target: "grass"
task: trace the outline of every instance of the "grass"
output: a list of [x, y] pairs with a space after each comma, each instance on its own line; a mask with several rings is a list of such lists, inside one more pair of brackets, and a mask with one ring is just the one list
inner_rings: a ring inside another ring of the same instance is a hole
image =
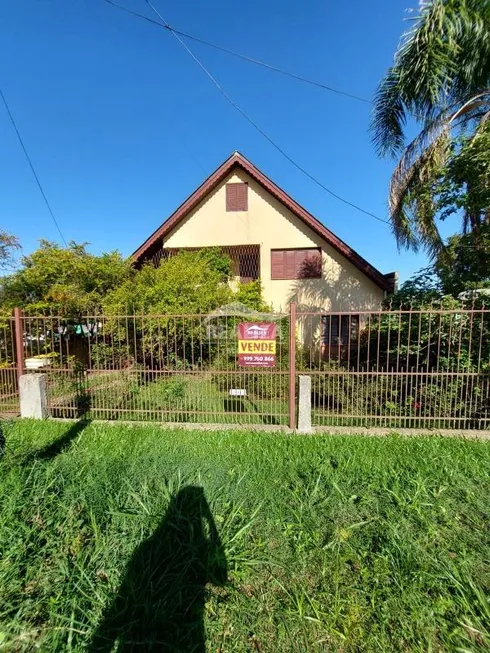
[[[169, 422], [235, 424], [261, 424], [288, 425], [288, 404], [283, 392], [276, 388], [278, 376], [272, 375], [266, 385], [265, 399], [262, 387], [258, 392], [245, 374], [243, 379], [230, 380], [230, 387], [249, 385], [246, 397], [230, 397], [227, 382], [228, 376], [215, 373], [191, 374], [157, 374], [143, 381], [141, 373], [131, 370], [107, 372], [102, 375], [89, 374], [82, 385], [78, 384], [65, 374], [53, 373], [50, 394], [55, 416], [74, 417], [77, 391], [88, 392], [86, 397], [90, 405], [88, 416], [99, 419], [161, 420]], [[216, 376], [224, 387], [218, 387]]]
[[0, 651], [205, 651], [303, 652], [308, 651], [487, 651], [490, 646], [490, 508], [490, 447], [483, 442], [438, 438], [295, 437], [262, 433], [169, 431], [155, 427], [23, 421], [6, 427], [7, 447], [0, 468]]

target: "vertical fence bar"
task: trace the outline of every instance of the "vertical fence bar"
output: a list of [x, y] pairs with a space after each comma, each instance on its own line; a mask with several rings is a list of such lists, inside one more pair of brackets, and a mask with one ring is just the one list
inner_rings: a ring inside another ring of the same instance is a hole
[[290, 303], [289, 320], [290, 324], [289, 325], [289, 428], [294, 429], [296, 425], [296, 303]]
[[22, 310], [17, 307], [14, 310], [15, 336], [16, 361], [17, 365], [17, 372], [18, 380], [23, 375], [24, 365], [24, 348], [23, 335], [22, 314]]

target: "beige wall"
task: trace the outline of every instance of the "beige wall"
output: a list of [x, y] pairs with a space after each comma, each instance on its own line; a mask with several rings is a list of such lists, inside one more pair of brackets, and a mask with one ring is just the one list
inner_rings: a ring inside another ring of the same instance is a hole
[[[384, 294], [376, 285], [307, 226], [245, 173], [240, 171], [231, 175], [196, 208], [165, 240], [165, 247], [195, 247], [227, 245], [259, 244], [261, 253], [260, 268], [265, 300], [277, 311], [286, 309], [290, 301], [296, 301], [302, 309], [334, 311], [365, 310], [379, 306]], [[311, 247], [322, 247], [323, 279], [287, 280], [271, 280], [271, 248]], [[249, 183], [248, 212], [226, 212], [225, 183], [243, 181]]]

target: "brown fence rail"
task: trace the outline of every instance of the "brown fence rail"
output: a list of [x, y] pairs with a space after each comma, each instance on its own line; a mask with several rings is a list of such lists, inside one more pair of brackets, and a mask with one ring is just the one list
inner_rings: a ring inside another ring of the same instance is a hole
[[[0, 328], [0, 412], [18, 410], [17, 371], [36, 368], [48, 374], [49, 408], [53, 417], [87, 417], [107, 419], [153, 420], [175, 422], [295, 425], [295, 383], [299, 373], [312, 376], [312, 417], [314, 426], [329, 425], [481, 429], [490, 427], [490, 310], [483, 308], [352, 312], [346, 313], [296, 312], [293, 304], [288, 314], [253, 316], [217, 313], [209, 315], [88, 315], [70, 319], [59, 316], [33, 316], [17, 313], [15, 319], [5, 319]], [[276, 322], [276, 363], [274, 368], [243, 368], [238, 365], [237, 324], [255, 320]]]
[[463, 310], [409, 310], [350, 313], [298, 313], [296, 328], [305, 346], [298, 348], [297, 369], [312, 376], [313, 425], [334, 425], [484, 429], [489, 427], [490, 317], [490, 311], [483, 308]]

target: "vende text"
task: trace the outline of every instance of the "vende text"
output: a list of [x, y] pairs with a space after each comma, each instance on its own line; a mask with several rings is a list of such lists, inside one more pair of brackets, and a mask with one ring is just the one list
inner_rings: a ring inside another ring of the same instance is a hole
[[275, 354], [276, 350], [276, 340], [238, 340], [238, 348], [239, 354], [262, 353]]

